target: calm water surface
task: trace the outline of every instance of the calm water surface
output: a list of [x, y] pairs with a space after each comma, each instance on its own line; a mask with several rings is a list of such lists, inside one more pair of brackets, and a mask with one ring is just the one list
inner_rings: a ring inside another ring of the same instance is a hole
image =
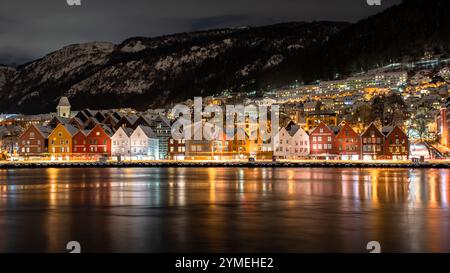
[[450, 252], [450, 169], [346, 169], [298, 168], [286, 169], [264, 168], [158, 168], [126, 169], [112, 168], [108, 169], [42, 169], [0, 170], [0, 252], [65, 252], [66, 242], [74, 240], [81, 242], [83, 252], [366, 252], [365, 247], [368, 241], [376, 240], [382, 244], [382, 250], [392, 252]]

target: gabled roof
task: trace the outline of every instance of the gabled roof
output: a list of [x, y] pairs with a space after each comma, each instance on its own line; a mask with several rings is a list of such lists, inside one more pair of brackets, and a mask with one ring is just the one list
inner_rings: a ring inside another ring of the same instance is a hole
[[119, 122], [119, 119], [115, 117], [111, 112], [110, 114], [106, 115], [106, 116], [103, 122], [105, 122], [105, 120], [110, 119], [115, 123]]
[[339, 127], [335, 126], [330, 126], [325, 123], [321, 122], [320, 122], [318, 126], [310, 130], [310, 135], [317, 129], [322, 125], [329, 129], [329, 130], [335, 134], [336, 134], [336, 130], [339, 131]]
[[83, 125], [84, 123], [81, 119], [77, 117], [73, 117], [70, 121], [70, 122], [74, 122], [73, 121], [79, 124], [79, 125]]
[[356, 134], [359, 136], [360, 135], [356, 133], [356, 132], [348, 123], [344, 122], [345, 123], [340, 123], [343, 125], [339, 126], [340, 130], [336, 135], [338, 136], [339, 135], [343, 132], [344, 132], [344, 128], [348, 128], [347, 127], [351, 130]]
[[52, 128], [46, 126], [40, 125], [33, 125], [35, 124], [31, 125], [34, 126], [39, 133], [45, 138], [49, 138], [48, 137], [51, 133], [53, 131]]
[[386, 136], [388, 135], [394, 130], [395, 126], [386, 126], [382, 127], [382, 128], [381, 132]]
[[114, 134], [114, 133], [113, 129], [112, 129], [108, 126], [104, 124], [99, 124], [99, 125], [108, 136], [112, 137]]
[[296, 135], [298, 131], [303, 130], [303, 133], [304, 131], [306, 135], [307, 133], [298, 125], [295, 125], [291, 126], [289, 130], [288, 131], [288, 132], [291, 137], [295, 136], [295, 133]]
[[366, 134], [366, 133], [369, 129], [369, 128], [373, 127], [379, 132], [382, 134], [382, 133], [375, 124], [374, 122], [371, 122], [367, 128], [365, 129], [361, 135], [361, 136]]
[[54, 132], [58, 126], [62, 126], [72, 137], [79, 131], [77, 128], [69, 124], [57, 124], [59, 125], [51, 132]]
[[383, 134], [387, 137], [393, 132], [394, 132], [397, 127], [399, 131], [405, 135], [407, 134], [397, 125], [395, 126], [387, 126], [383, 127], [384, 131], [383, 129]]
[[153, 131], [150, 127], [146, 126], [139, 126], [136, 128], [140, 128], [143, 132], [148, 138], [157, 138], [156, 134]]
[[88, 108], [87, 108], [83, 110], [83, 113], [88, 117], [94, 116], [96, 113], [96, 111], [91, 110]]
[[57, 121], [59, 125], [60, 124], [67, 124], [71, 121], [70, 120], [69, 118], [65, 118], [57, 116], [55, 116], [51, 119], [50, 123], [54, 123], [52, 122]]
[[134, 115], [127, 115], [122, 117], [122, 119], [124, 119], [129, 122], [129, 124], [133, 125], [138, 120], [138, 116], [137, 116], [133, 114]]
[[154, 120], [161, 120], [163, 124], [164, 122], [164, 124], [169, 127], [171, 126], [171, 122], [170, 121], [167, 117], [160, 115]]
[[92, 130], [79, 130], [75, 135], [79, 133], [83, 134], [84, 136], [88, 136], [91, 131]]
[[86, 112], [82, 111], [80, 111], [74, 116], [81, 116], [86, 120], [90, 117], [84, 113]]
[[132, 128], [128, 128], [120, 127], [116, 132], [116, 133], [120, 130], [121, 130], [129, 137], [133, 134], [134, 130]]
[[63, 96], [64, 97], [61, 97], [59, 101], [58, 106], [70, 107], [71, 106], [67, 97]]
[[342, 127], [338, 126], [330, 125], [327, 126], [335, 133], [333, 134], [338, 134], [340, 131]]

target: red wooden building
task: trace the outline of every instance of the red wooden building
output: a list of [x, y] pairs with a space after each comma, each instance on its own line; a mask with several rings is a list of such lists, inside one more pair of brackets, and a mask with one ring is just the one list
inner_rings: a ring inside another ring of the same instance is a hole
[[19, 140], [19, 155], [27, 157], [32, 156], [40, 156], [48, 152], [48, 137], [52, 131], [52, 128], [32, 124], [29, 128], [20, 135]]
[[87, 130], [80, 130], [74, 135], [72, 143], [73, 147], [73, 153], [78, 154], [86, 154], [88, 150], [87, 140], [87, 136], [89, 133], [89, 131]]
[[371, 123], [366, 130], [362, 133], [361, 137], [362, 147], [362, 160], [377, 160], [384, 159], [384, 136], [374, 123]]
[[92, 154], [110, 156], [111, 154], [111, 138], [114, 132], [110, 128], [102, 124], [97, 124], [89, 133], [87, 136], [87, 153]]
[[338, 157], [335, 147], [335, 133], [336, 129], [321, 122], [317, 127], [310, 131], [310, 157], [318, 159], [330, 159]]
[[357, 160], [361, 159], [361, 139], [359, 134], [355, 132], [349, 124], [345, 123], [342, 127], [338, 133], [335, 138], [335, 146], [341, 160]]
[[409, 144], [408, 137], [400, 127], [396, 126], [394, 127], [387, 127], [383, 128], [383, 133], [385, 134], [384, 153], [386, 159], [393, 160], [408, 160], [409, 156]]

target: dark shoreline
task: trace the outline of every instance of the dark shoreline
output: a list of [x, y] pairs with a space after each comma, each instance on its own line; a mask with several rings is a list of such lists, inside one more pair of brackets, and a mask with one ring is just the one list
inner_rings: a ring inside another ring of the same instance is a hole
[[450, 168], [450, 163], [432, 163], [428, 162], [420, 163], [399, 163], [377, 162], [351, 162], [347, 163], [341, 162], [119, 162], [107, 162], [103, 163], [97, 162], [56, 162], [34, 163], [0, 163], [0, 169], [19, 169], [42, 168], [208, 168], [212, 167], [225, 168], [234, 168], [238, 167], [245, 168], [416, 168], [414, 169], [423, 168], [441, 168]]

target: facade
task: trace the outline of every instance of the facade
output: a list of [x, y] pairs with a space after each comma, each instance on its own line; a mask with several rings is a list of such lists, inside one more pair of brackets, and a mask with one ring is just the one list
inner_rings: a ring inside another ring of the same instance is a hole
[[310, 140], [310, 154], [312, 158], [319, 159], [329, 159], [336, 158], [337, 156], [335, 148], [335, 129], [321, 122], [318, 126], [311, 131], [309, 136]]
[[53, 129], [46, 127], [32, 124], [19, 138], [19, 155], [26, 157], [36, 156], [40, 156], [48, 152], [48, 137]]
[[308, 157], [310, 153], [310, 139], [308, 134], [300, 126], [296, 125], [295, 125], [290, 128], [288, 132], [291, 136], [291, 147], [290, 158], [295, 159], [303, 159]]
[[367, 128], [361, 135], [361, 143], [362, 147], [361, 154], [362, 160], [378, 160], [384, 158], [384, 136], [380, 130], [376, 126], [373, 122]]
[[335, 146], [338, 153], [339, 153], [340, 159], [345, 160], [361, 160], [361, 139], [359, 134], [354, 131], [352, 127], [349, 124], [345, 123], [344, 124], [335, 138]]
[[[185, 139], [185, 155], [186, 159], [190, 159], [191, 160], [195, 159], [202, 160], [211, 160], [213, 156], [213, 141], [207, 140], [203, 138], [199, 140], [194, 139], [195, 133], [196, 135], [197, 130], [203, 127], [203, 122], [198, 122], [190, 125], [183, 129], [187, 131], [191, 132], [192, 139]], [[201, 126], [198, 125], [201, 123]]]
[[114, 132], [110, 128], [102, 124], [97, 124], [89, 133], [87, 136], [87, 147], [88, 153], [92, 155], [96, 155], [111, 156], [111, 138]]
[[290, 158], [291, 142], [291, 138], [292, 138], [288, 131], [287, 132], [286, 128], [282, 127], [279, 132], [275, 135], [272, 143], [273, 145], [273, 154], [275, 158], [280, 159], [286, 159]]
[[89, 131], [87, 130], [79, 130], [73, 137], [73, 153], [76, 154], [85, 154], [88, 152], [87, 137], [88, 133], [89, 135]]
[[386, 159], [393, 160], [408, 160], [409, 156], [409, 143], [407, 135], [404, 132], [399, 126], [384, 128], [383, 132], [386, 136], [384, 146], [384, 155]]
[[57, 126], [48, 137], [49, 145], [48, 150], [52, 157], [52, 159], [58, 159], [60, 160], [64, 159], [68, 160], [73, 151], [73, 137], [79, 130], [71, 125], [58, 124]]
[[112, 143], [112, 147], [111, 149], [112, 153], [111, 155], [118, 158], [130, 158], [131, 154], [131, 142], [130, 138], [133, 133], [133, 129], [129, 128], [124, 128], [120, 127], [114, 134], [111, 139]]
[[160, 151], [159, 150], [159, 140], [156, 135], [150, 127], [142, 126], [138, 126], [134, 131], [130, 138], [131, 142], [131, 155], [133, 159], [142, 160], [159, 160]]
[[185, 159], [186, 149], [186, 143], [185, 139], [178, 140], [174, 139], [172, 138], [173, 137], [169, 138], [168, 148], [169, 150], [169, 154], [168, 158], [172, 160], [183, 160]]
[[171, 124], [169, 120], [164, 117], [160, 115], [158, 115], [158, 117], [150, 121], [150, 127], [156, 135], [159, 140], [159, 158], [162, 159], [166, 159], [168, 155], [169, 150], [168, 146], [169, 140], [171, 136]]
[[273, 156], [278, 159], [300, 159], [308, 157], [310, 152], [310, 141], [309, 136], [300, 126], [296, 125], [291, 125], [286, 128], [281, 128], [278, 134], [274, 135], [273, 148]]

